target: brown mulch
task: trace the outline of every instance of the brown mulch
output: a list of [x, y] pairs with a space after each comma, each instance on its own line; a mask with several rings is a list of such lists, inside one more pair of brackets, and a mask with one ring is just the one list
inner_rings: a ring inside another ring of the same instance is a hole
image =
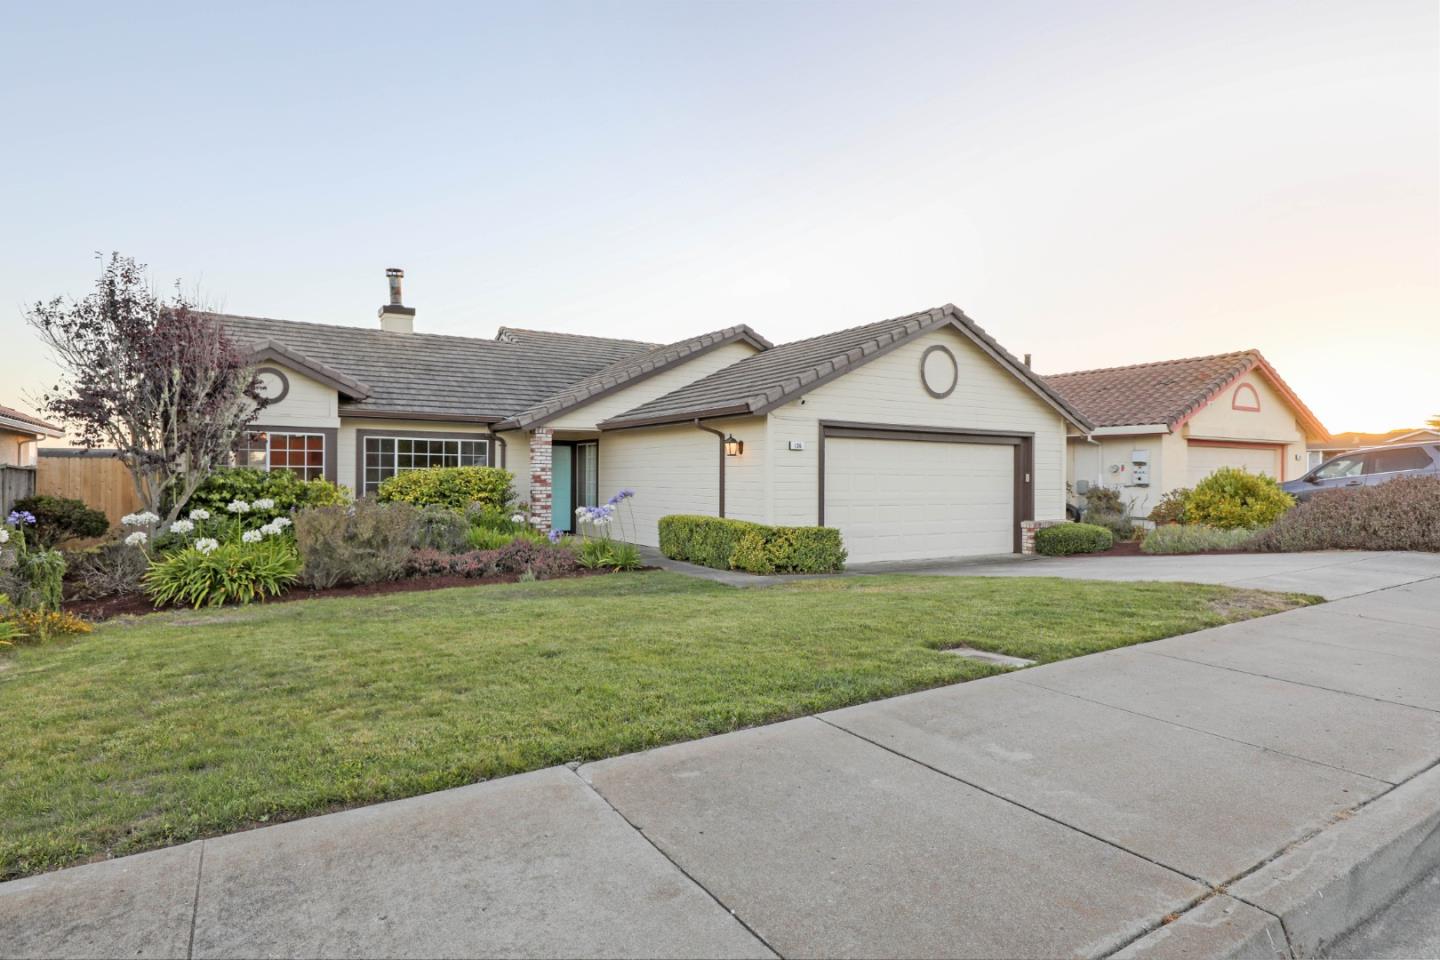
[[[391, 581], [355, 586], [341, 586], [317, 590], [298, 587], [263, 602], [276, 603], [325, 598], [360, 597], [461, 587], [474, 587], [517, 582], [522, 578], [520, 574], [504, 574], [485, 578], [471, 578], [453, 575], [447, 576], [414, 577]], [[141, 594], [105, 598], [67, 601], [63, 606], [64, 610], [94, 623], [125, 615], [141, 615], [157, 612], [152, 603]], [[560, 579], [606, 575], [614, 571], [581, 569]], [[644, 566], [642, 570], [659, 569]]]

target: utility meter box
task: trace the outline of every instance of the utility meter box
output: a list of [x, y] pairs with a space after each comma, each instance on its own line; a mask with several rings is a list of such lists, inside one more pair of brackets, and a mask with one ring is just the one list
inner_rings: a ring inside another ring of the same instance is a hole
[[1149, 474], [1150, 467], [1148, 450], [1137, 449], [1132, 451], [1131, 459], [1130, 484], [1134, 486], [1149, 486], [1150, 481]]

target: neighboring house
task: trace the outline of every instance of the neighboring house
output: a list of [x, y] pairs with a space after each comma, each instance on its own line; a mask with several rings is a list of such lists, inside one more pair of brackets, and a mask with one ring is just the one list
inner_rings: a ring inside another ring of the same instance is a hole
[[1066, 440], [1091, 426], [1073, 407], [952, 305], [776, 347], [744, 324], [663, 345], [502, 327], [494, 340], [415, 333], [415, 311], [401, 304], [399, 270], [391, 270], [391, 303], [381, 308], [379, 330], [215, 314], [233, 337], [253, 351], [266, 392], [274, 399], [237, 455], [247, 465], [324, 477], [369, 495], [388, 476], [415, 467], [475, 464], [503, 466], [516, 474], [517, 494], [554, 529], [571, 530], [576, 506], [601, 503], [618, 489], [634, 489], [638, 542], [656, 545], [658, 517], [675, 512], [718, 515], [777, 524], [825, 524], [841, 528], [854, 562], [1019, 551], [1022, 522], [1063, 520]]
[[47, 438], [58, 438], [63, 436], [63, 430], [53, 424], [6, 406], [0, 405], [0, 466], [36, 467], [38, 443]]
[[15, 500], [33, 495], [36, 490], [36, 467], [39, 442], [44, 439], [61, 437], [64, 433], [59, 427], [9, 407], [0, 405], [0, 517], [8, 515]]
[[1352, 432], [1335, 434], [1328, 440], [1309, 444], [1309, 466], [1313, 468], [1330, 459], [1358, 449], [1391, 444], [1422, 442], [1440, 440], [1440, 429], [1427, 427], [1418, 429], [1402, 428], [1379, 434]]
[[1167, 490], [1194, 486], [1221, 466], [1239, 467], [1284, 481], [1297, 478], [1309, 469], [1306, 445], [1330, 439], [1324, 427], [1257, 350], [1053, 375], [1044, 378], [1063, 397], [1096, 425], [1090, 436], [1070, 439], [1066, 474], [1073, 485], [1081, 480], [1117, 489], [1137, 517], [1145, 517]]

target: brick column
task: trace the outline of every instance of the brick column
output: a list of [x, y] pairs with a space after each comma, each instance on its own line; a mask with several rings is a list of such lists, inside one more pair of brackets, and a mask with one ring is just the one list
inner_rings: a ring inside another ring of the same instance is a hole
[[1028, 520], [1020, 522], [1021, 532], [1021, 555], [1032, 555], [1036, 553], [1035, 542], [1035, 535], [1038, 530], [1066, 522], [1055, 520]]
[[530, 431], [529, 457], [530, 471], [530, 490], [529, 497], [531, 514], [542, 519], [544, 523], [536, 528], [548, 533], [551, 528], [552, 506], [552, 481], [553, 429], [541, 427]]

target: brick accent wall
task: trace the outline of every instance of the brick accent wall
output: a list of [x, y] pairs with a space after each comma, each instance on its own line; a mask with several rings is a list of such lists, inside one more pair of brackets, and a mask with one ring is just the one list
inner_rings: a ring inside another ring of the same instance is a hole
[[1057, 520], [1027, 520], [1021, 522], [1021, 555], [1032, 555], [1036, 553], [1035, 544], [1035, 535], [1038, 530], [1066, 522]]
[[547, 534], [551, 528], [552, 498], [553, 430], [545, 426], [530, 431], [529, 460], [531, 473], [529, 498], [531, 514], [544, 522], [536, 528]]

